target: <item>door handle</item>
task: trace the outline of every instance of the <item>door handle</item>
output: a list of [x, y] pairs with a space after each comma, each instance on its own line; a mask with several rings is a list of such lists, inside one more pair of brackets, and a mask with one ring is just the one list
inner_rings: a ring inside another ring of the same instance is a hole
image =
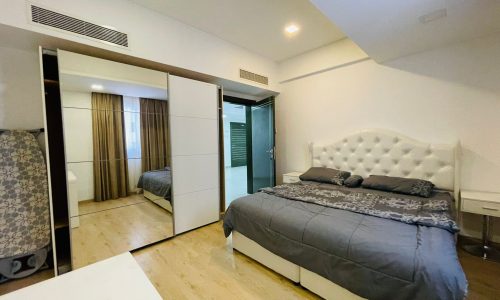
[[274, 160], [274, 151], [275, 153], [274, 147], [269, 150], [265, 152], [269, 153], [271, 161], [273, 158]]

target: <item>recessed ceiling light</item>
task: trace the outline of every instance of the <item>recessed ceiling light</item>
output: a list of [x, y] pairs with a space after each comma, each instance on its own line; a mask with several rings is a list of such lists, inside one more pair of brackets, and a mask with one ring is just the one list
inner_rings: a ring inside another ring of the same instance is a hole
[[300, 29], [297, 25], [293, 24], [291, 24], [285, 27], [285, 31], [290, 34], [292, 34], [298, 32]]
[[103, 90], [103, 86], [99, 84], [92, 84], [91, 87], [93, 90]]

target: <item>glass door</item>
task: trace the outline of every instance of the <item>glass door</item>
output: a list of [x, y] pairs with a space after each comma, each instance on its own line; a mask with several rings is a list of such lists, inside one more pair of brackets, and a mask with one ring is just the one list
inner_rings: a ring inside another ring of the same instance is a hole
[[260, 188], [275, 186], [275, 148], [274, 103], [274, 99], [270, 97], [270, 99], [252, 106], [251, 109], [251, 165], [251, 179], [249, 182], [249, 189], [253, 193], [257, 192]]

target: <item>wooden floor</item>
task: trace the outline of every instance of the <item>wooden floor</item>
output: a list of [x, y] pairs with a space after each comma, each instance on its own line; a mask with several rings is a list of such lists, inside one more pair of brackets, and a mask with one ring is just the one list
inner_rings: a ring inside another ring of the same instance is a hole
[[219, 222], [178, 236], [170, 240], [134, 253], [134, 256], [164, 299], [319, 299], [318, 297], [299, 286], [294, 285], [291, 281], [266, 268], [247, 257], [237, 252], [233, 252], [231, 246], [226, 240], [222, 231], [222, 224]]
[[[319, 297], [245, 256], [233, 250], [229, 241], [224, 238], [221, 223], [219, 222], [178, 236], [172, 239], [139, 251], [134, 252], [134, 256], [164, 299], [319, 299]], [[500, 264], [484, 260], [469, 254], [459, 249], [459, 257], [469, 282], [469, 300], [484, 299], [500, 299]], [[16, 284], [20, 287], [23, 280], [19, 280], [0, 285], [0, 294], [5, 293], [9, 285]]]
[[173, 230], [172, 215], [164, 209], [146, 199], [140, 194], [116, 200], [111, 200], [100, 202], [85, 202], [80, 205], [80, 226], [71, 230], [73, 268], [75, 269], [127, 251], [135, 249], [143, 246], [173, 236]]
[[145, 198], [142, 194], [138, 194], [122, 198], [103, 201], [97, 202], [92, 200], [79, 202], [79, 215], [84, 215], [88, 214], [116, 208], [131, 205], [140, 203], [149, 202], [149, 200]]
[[39, 271], [27, 277], [21, 279], [13, 280], [0, 284], [0, 296], [7, 293], [26, 287], [31, 285], [54, 277], [54, 270], [52, 267], [51, 269], [47, 269]]
[[465, 272], [469, 283], [469, 293], [468, 300], [474, 300], [491, 299], [500, 300], [500, 263], [497, 263], [483, 260], [482, 258], [471, 255], [460, 248], [458, 252], [460, 261]]
[[[238, 252], [232, 250], [230, 243], [224, 237], [221, 223], [219, 222], [179, 236], [171, 240], [134, 253], [136, 259], [160, 293], [165, 299], [318, 299], [318, 297], [308, 291]], [[500, 263], [490, 262], [471, 255], [459, 249], [459, 257], [469, 282], [469, 299], [500, 299]]]

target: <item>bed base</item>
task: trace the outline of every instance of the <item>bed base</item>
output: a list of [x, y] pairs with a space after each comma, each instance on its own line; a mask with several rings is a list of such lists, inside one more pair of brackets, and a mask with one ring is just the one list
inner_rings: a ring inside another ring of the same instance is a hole
[[144, 197], [163, 208], [171, 213], [172, 213], [172, 206], [170, 202], [170, 201], [165, 200], [165, 198], [161, 196], [156, 195], [151, 192], [147, 191], [148, 190], [143, 189], [143, 193]]
[[300, 283], [300, 267], [274, 254], [261, 246], [254, 241], [248, 238], [236, 231], [232, 231], [232, 244], [233, 248], [257, 261], [271, 269], [296, 283]]
[[356, 295], [344, 288], [317, 274], [284, 259], [276, 255], [264, 248], [254, 241], [246, 237], [237, 231], [232, 231], [232, 247], [245, 255], [255, 260], [296, 283], [300, 283], [300, 285], [325, 299], [333, 299], [354, 300], [365, 299]]

